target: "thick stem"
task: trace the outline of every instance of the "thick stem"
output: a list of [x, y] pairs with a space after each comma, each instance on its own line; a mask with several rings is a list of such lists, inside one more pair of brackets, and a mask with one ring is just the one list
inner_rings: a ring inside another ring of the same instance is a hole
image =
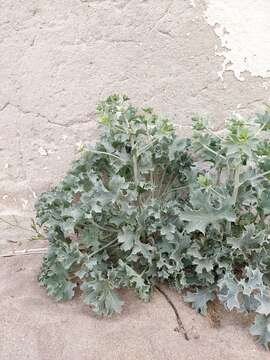
[[[235, 168], [234, 175], [234, 187], [232, 196], [232, 200], [233, 206], [235, 206], [237, 199], [239, 189], [240, 185], [240, 180], [239, 182], [240, 174], [240, 164]], [[231, 232], [231, 223], [229, 222], [227, 222], [226, 229], [227, 234], [230, 234]]]
[[138, 180], [138, 166], [136, 154], [134, 154], [133, 157], [133, 164], [134, 180], [136, 186], [137, 186], [139, 181]]
[[134, 181], [136, 186], [137, 186], [139, 181], [138, 176], [138, 168], [137, 153], [135, 149], [135, 145], [134, 140], [132, 134], [130, 134], [130, 138], [133, 155], [132, 158], [133, 163], [133, 167]]
[[235, 205], [237, 200], [238, 192], [240, 185], [240, 165], [238, 165], [235, 170], [234, 177], [234, 188], [232, 196], [233, 204], [234, 205]]
[[152, 200], [154, 198], [155, 186], [153, 173], [154, 172], [150, 171], [150, 178], [152, 186], [153, 190], [152, 188], [151, 194]]
[[[152, 140], [149, 131], [147, 124], [146, 125], [146, 129], [148, 138], [150, 142], [145, 146], [143, 151], [149, 150], [147, 149], [157, 142], [157, 139]], [[152, 188], [151, 193], [151, 197], [153, 200], [155, 193], [155, 189], [154, 174], [152, 170], [150, 170], [150, 177]], [[139, 152], [140, 155], [143, 152]]]
[[115, 239], [113, 240], [97, 250], [89, 255], [89, 258], [92, 257], [101, 251], [106, 249], [107, 248], [111, 246], [119, 240]]
[[222, 171], [222, 168], [218, 168], [217, 170], [216, 185], [219, 186], [220, 184], [221, 175]]

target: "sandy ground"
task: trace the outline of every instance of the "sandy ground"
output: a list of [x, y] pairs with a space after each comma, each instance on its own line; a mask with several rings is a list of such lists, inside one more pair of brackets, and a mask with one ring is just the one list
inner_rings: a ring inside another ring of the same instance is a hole
[[245, 318], [232, 314], [223, 314], [220, 328], [216, 329], [211, 327], [207, 319], [197, 314], [187, 305], [182, 302], [180, 295], [171, 290], [164, 288], [175, 304], [190, 338], [187, 342], [181, 333], [175, 331], [176, 321], [171, 308], [161, 294], [155, 293], [151, 302], [146, 304], [142, 302], [131, 293], [122, 292], [122, 295], [126, 303], [122, 315], [116, 316], [110, 319], [96, 319], [89, 308], [81, 303], [79, 299], [64, 303], [55, 303], [53, 299], [47, 297], [44, 289], [39, 287], [36, 279], [42, 256], [36, 255], [17, 258], [8, 258], [0, 261], [0, 360], [7, 360], [138, 360], [197, 360], [201, 359], [214, 360], [264, 360], [269, 359], [269, 354], [256, 345], [253, 338], [249, 335], [247, 327], [248, 322]]
[[[131, 292], [121, 291], [121, 295], [125, 301], [123, 313], [108, 319], [101, 319], [94, 316], [90, 308], [82, 303], [78, 296], [74, 300], [63, 303], [57, 303], [45, 293], [45, 289], [40, 287], [37, 281], [37, 277], [41, 263], [42, 255], [26, 255], [14, 257], [0, 258], [0, 360], [7, 360], [138, 360], [232, 360], [267, 360], [270, 355], [260, 346], [256, 344], [253, 337], [249, 334], [248, 329], [251, 319], [235, 313], [228, 313], [218, 308], [218, 313], [221, 320], [220, 327], [214, 329], [208, 319], [201, 316], [182, 301], [181, 295], [170, 289], [163, 287], [175, 305], [179, 313], [190, 340], [186, 341], [182, 333], [175, 331], [177, 324], [174, 312], [164, 297], [161, 293], [155, 292], [151, 302], [146, 304], [140, 300]], [[7, 244], [0, 247], [0, 254], [6, 253], [10, 249], [40, 248], [47, 246], [46, 241], [30, 241], [31, 233], [27, 231], [6, 225], [0, 222], [0, 232], [7, 240]], [[29, 225], [29, 218], [23, 218], [17, 217], [18, 226], [27, 229]], [[9, 217], [8, 221], [12, 223], [14, 217]]]

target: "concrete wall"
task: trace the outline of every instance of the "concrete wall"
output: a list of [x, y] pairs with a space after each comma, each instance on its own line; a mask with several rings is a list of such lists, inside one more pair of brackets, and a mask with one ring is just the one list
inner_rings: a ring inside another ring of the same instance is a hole
[[47, 189], [62, 177], [75, 155], [76, 142], [94, 142], [98, 135], [95, 117], [95, 107], [97, 102], [113, 92], [127, 93], [136, 104], [153, 106], [158, 113], [167, 113], [176, 124], [184, 126], [190, 124], [190, 117], [193, 112], [209, 113], [216, 128], [220, 127], [226, 117], [234, 110], [244, 113], [251, 113], [261, 108], [263, 102], [269, 101], [269, 89], [270, 27], [268, 22], [270, 7], [268, 0], [209, 0], [205, 1], [173, 0], [0, 0], [0, 216], [20, 215], [25, 216], [32, 211], [36, 195]]

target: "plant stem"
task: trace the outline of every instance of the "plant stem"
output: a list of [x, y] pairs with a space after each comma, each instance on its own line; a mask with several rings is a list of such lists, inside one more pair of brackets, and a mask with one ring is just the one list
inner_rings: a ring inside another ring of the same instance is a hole
[[135, 145], [134, 140], [132, 135], [130, 135], [131, 141], [131, 145], [133, 153], [132, 159], [133, 161], [133, 165], [134, 181], [136, 186], [137, 186], [139, 181], [138, 180], [138, 169], [137, 154], [135, 150]]
[[154, 197], [155, 187], [153, 173], [150, 169], [150, 178], [152, 186], [153, 190], [152, 188], [151, 194], [152, 200]]
[[237, 200], [238, 192], [240, 185], [240, 180], [239, 182], [240, 174], [240, 165], [238, 165], [235, 170], [234, 177], [234, 188], [232, 196], [233, 204], [234, 205], [235, 205]]
[[93, 153], [107, 155], [117, 159], [118, 160], [123, 161], [119, 156], [106, 152], [95, 150], [90, 149], [91, 152]]
[[222, 171], [222, 168], [218, 168], [217, 170], [216, 185], [218, 186], [220, 184], [220, 180]]
[[177, 176], [178, 175], [174, 175], [172, 174], [167, 184], [166, 185], [166, 186], [162, 194], [161, 193], [161, 197], [164, 197], [164, 194], [166, 197], [169, 188], [174, 182]]
[[[157, 142], [157, 139], [151, 140], [151, 136], [149, 132], [149, 130], [147, 124], [146, 125], [146, 129], [148, 138], [150, 142], [144, 147], [143, 148], [142, 150], [138, 152], [139, 156], [143, 151], [149, 150], [147, 149], [149, 148]], [[151, 197], [153, 200], [155, 192], [155, 188], [154, 175], [152, 170], [150, 170], [150, 177], [152, 188], [151, 193]]]
[[[234, 187], [232, 197], [233, 206], [235, 206], [237, 199], [239, 189], [240, 185], [241, 185], [239, 181], [240, 175], [240, 165], [239, 163], [235, 169], [234, 174]], [[231, 222], [227, 222], [226, 228], [227, 234], [231, 234]]]
[[226, 160], [226, 158], [222, 155], [218, 153], [206, 145], [205, 144], [201, 144], [202, 147], [209, 151], [213, 154], [217, 156], [218, 156], [224, 160]]
[[178, 190], [185, 189], [189, 187], [189, 185], [184, 185], [182, 186], [178, 186], [180, 187], [173, 188], [169, 191], [168, 191], [166, 195]]
[[267, 171], [261, 174], [256, 175], [256, 176], [249, 178], [245, 180], [241, 183], [239, 184], [242, 185], [247, 181], [250, 181], [255, 180], [261, 177], [263, 177], [269, 174], [270, 174], [270, 170]]
[[107, 248], [112, 245], [118, 241], [119, 240], [115, 239], [113, 240], [97, 250], [89, 255], [89, 257], [92, 257], [101, 251]]
[[23, 255], [38, 254], [43, 254], [47, 252], [48, 248], [49, 247], [46, 247], [44, 248], [29, 249], [19, 250], [12, 251], [10, 252], [5, 254], [1, 254], [0, 257], [10, 257]]
[[140, 150], [138, 150], [138, 156], [139, 156], [146, 151], [153, 145], [157, 142], [157, 139], [155, 139], [146, 145]]
[[162, 193], [162, 188], [164, 180], [167, 170], [169, 166], [168, 164], [163, 171], [163, 172], [160, 183], [159, 187], [159, 191], [158, 195], [160, 196]]
[[144, 269], [139, 275], [141, 278], [149, 268], [149, 265], [147, 265]]
[[160, 287], [156, 286], [155, 287], [164, 297], [173, 310], [175, 315], [178, 326], [178, 331], [182, 331], [184, 336], [185, 340], [189, 341], [189, 337], [187, 332], [184, 326], [177, 309], [173, 302], [172, 301], [169, 297]]
[[211, 135], [216, 137], [220, 140], [223, 141], [223, 138], [216, 134], [215, 132], [208, 128], [205, 128], [206, 131]]
[[21, 226], [17, 224], [13, 224], [8, 221], [3, 219], [4, 218], [0, 218], [0, 222], [1, 221], [5, 223], [10, 226], [19, 228], [19, 229], [30, 232], [34, 232], [30, 229], [28, 229]]
[[211, 186], [210, 185], [209, 189], [218, 196], [224, 200], [226, 199], [224, 196], [217, 191]]
[[121, 126], [117, 125], [113, 125], [116, 126], [114, 127], [120, 130], [121, 132], [126, 133], [125, 129]]
[[138, 166], [136, 154], [133, 154], [133, 166], [134, 176], [134, 180], [136, 187], [138, 184]]
[[90, 219], [90, 222], [99, 229], [103, 231], [112, 232], [117, 232], [119, 231], [115, 229], [102, 227], [102, 226], [98, 224], [92, 219]]
[[262, 130], [266, 127], [266, 123], [264, 123], [258, 130], [255, 134], [254, 137], [257, 137], [261, 131], [264, 131]]

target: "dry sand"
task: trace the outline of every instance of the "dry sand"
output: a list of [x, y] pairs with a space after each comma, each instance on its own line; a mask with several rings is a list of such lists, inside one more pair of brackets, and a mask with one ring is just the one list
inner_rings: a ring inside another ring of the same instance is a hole
[[[0, 360], [7, 360], [140, 360], [197, 360], [201, 359], [212, 360], [264, 360], [269, 359], [269, 354], [260, 347], [248, 333], [249, 319], [236, 314], [221, 313], [221, 325], [218, 329], [212, 327], [207, 319], [197, 314], [186, 304], [182, 301], [181, 296], [174, 291], [163, 287], [176, 306], [189, 336], [190, 340], [186, 341], [182, 333], [175, 331], [177, 325], [174, 313], [163, 296], [159, 293], [155, 293], [150, 303], [144, 303], [135, 297], [133, 293], [122, 291], [121, 294], [125, 301], [124, 311], [121, 315], [106, 319], [95, 318], [89, 307], [83, 304], [78, 297], [71, 301], [64, 303], [57, 303], [51, 298], [47, 296], [45, 290], [38, 285], [37, 276], [42, 258], [40, 254], [6, 258], [0, 258]], [[39, 241], [33, 246], [41, 247], [47, 244]]]

